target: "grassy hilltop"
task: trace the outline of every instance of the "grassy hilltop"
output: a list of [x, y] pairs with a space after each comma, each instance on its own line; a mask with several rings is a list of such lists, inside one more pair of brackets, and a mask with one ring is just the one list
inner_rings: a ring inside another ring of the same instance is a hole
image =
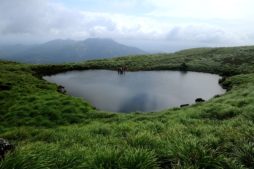
[[[182, 168], [186, 169], [203, 168], [207, 169], [216, 168], [241, 169], [253, 168], [254, 162], [254, 47], [222, 48], [208, 48], [192, 49], [170, 54], [163, 54], [143, 56], [137, 56], [89, 61], [81, 63], [58, 65], [30, 65], [4, 61], [0, 61], [0, 137], [7, 139], [16, 145], [16, 149], [0, 162], [0, 169], [81, 169], [85, 168], [92, 169], [131, 169]], [[56, 85], [43, 80], [41, 76], [72, 70], [101, 69], [115, 69], [121, 66], [127, 66], [129, 70], [185, 70], [215, 73], [228, 77], [222, 84], [229, 89], [225, 95], [215, 97], [207, 102], [194, 105], [184, 108], [176, 108], [154, 113], [140, 113], [122, 114], [98, 111], [91, 105], [80, 99], [59, 93]]]

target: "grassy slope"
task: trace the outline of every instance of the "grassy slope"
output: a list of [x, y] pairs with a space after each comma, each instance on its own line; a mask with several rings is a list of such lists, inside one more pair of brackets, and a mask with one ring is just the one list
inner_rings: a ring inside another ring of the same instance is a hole
[[[91, 61], [77, 64], [59, 65], [52, 66], [48, 65], [26, 65], [7, 62], [0, 62], [0, 86], [10, 86], [9, 90], [0, 90], [0, 136], [10, 140], [18, 145], [15, 152], [9, 155], [4, 161], [0, 162], [0, 169], [7, 169], [12, 168], [16, 169], [57, 168], [96, 168], [141, 168], [145, 169], [158, 168], [253, 168], [254, 162], [254, 74], [254, 47], [243, 47], [241, 48], [197, 49], [183, 51], [173, 54], [163, 54], [151, 56], [130, 57]], [[101, 68], [114, 69], [122, 65], [128, 65], [129, 70], [183, 69], [183, 64], [187, 65], [184, 69], [209, 72], [230, 76], [223, 84], [232, 89], [224, 95], [213, 99], [205, 103], [195, 105], [185, 108], [176, 108], [157, 113], [137, 114], [116, 114], [108, 112], [98, 112], [82, 100], [61, 94], [56, 91], [57, 86], [36, 77], [46, 74], [50, 74], [67, 70]]]

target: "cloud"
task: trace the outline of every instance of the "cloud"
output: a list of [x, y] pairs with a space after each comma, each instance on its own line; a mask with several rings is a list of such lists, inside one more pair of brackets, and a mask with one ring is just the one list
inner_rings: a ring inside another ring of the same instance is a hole
[[9, 37], [16, 36], [17, 40], [26, 37], [31, 39], [48, 38], [54, 39], [55, 38], [64, 38], [83, 39], [89, 37], [101, 37], [124, 38], [128, 37], [132, 38], [135, 37], [137, 38], [154, 37], [160, 28], [154, 26], [158, 24], [146, 18], [140, 17], [136, 17], [118, 14], [113, 14], [93, 12], [78, 10], [74, 10], [66, 7], [58, 3], [52, 3], [52, 1], [46, 0], [25, 0], [21, 2], [20, 0], [2, 0], [0, 3], [0, 14], [1, 18], [0, 31], [0, 36], [4, 39], [13, 39]]
[[89, 36], [89, 31], [98, 27], [102, 27], [106, 30], [114, 31], [115, 24], [108, 18], [102, 16], [96, 15], [92, 15], [89, 13], [84, 13], [81, 11], [77, 11], [69, 9], [62, 5], [46, 0], [25, 0], [21, 2], [20, 0], [4, 0], [0, 2], [0, 14], [1, 18], [0, 31], [1, 36], [7, 37], [11, 37], [15, 35], [18, 38], [23, 38], [24, 36], [31, 37], [31, 39], [35, 38], [34, 39], [42, 37], [53, 38], [70, 38], [85, 37]]
[[197, 19], [244, 19], [253, 20], [254, 15], [253, 11], [254, 1], [252, 0], [196, 0], [179, 0], [175, 1], [171, 0], [144, 0], [151, 4], [150, 5], [154, 8], [147, 15], [152, 16], [162, 17], [160, 16], [169, 17], [188, 18]]
[[167, 37], [167, 39], [173, 41], [173, 40], [182, 41], [190, 41], [204, 43], [209, 43], [213, 44], [218, 43], [223, 44], [228, 44], [241, 41], [247, 38], [243, 35], [239, 35], [235, 33], [229, 32], [223, 29], [223, 28], [207, 25], [187, 25], [189, 26], [175, 27], [168, 32]]
[[[242, 15], [238, 14], [243, 10], [243, 5], [240, 5], [238, 0], [232, 0], [232, 6], [228, 7], [228, 0], [223, 1], [215, 0], [207, 0], [205, 4], [204, 1], [198, 0], [189, 1], [189, 0], [170, 1], [164, 0], [146, 0], [142, 1], [134, 0], [127, 1], [105, 0], [79, 0], [78, 2], [83, 3], [83, 6], [88, 6], [84, 9], [78, 8], [79, 4], [74, 8], [70, 7], [59, 0], [0, 0], [0, 43], [10, 43], [41, 42], [59, 38], [66, 38], [80, 40], [90, 37], [105, 37], [117, 39], [142, 40], [151, 41], [171, 41], [185, 43], [186, 41], [200, 43], [209, 43], [213, 44], [218, 43], [224, 44], [229, 43], [244, 43], [249, 40], [248, 35], [253, 34], [253, 30], [254, 24], [248, 24], [248, 29], [245, 25], [250, 22], [234, 20], [235, 16], [243, 17], [253, 15], [249, 13], [249, 7], [246, 7], [246, 11]], [[219, 22], [210, 19], [219, 17], [224, 18]], [[235, 15], [231, 10], [238, 6], [239, 8]], [[251, 0], [241, 0], [246, 4], [251, 4]], [[222, 16], [223, 9], [228, 11], [223, 14]], [[218, 3], [221, 7], [226, 6], [222, 9], [218, 7]], [[189, 19], [192, 17], [197, 19]], [[101, 10], [103, 6], [105, 9]]]

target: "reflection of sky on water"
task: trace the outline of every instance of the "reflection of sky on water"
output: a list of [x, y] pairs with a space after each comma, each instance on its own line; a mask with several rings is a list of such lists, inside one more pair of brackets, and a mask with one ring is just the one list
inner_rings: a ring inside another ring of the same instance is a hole
[[210, 74], [191, 72], [184, 73], [176, 71], [151, 71], [127, 72], [123, 75], [118, 75], [117, 72], [105, 70], [90, 70], [88, 71], [75, 71], [44, 77], [48, 81], [60, 84], [66, 88], [69, 94], [78, 97], [82, 97], [99, 109], [110, 111], [119, 112], [146, 111], [144, 112], [153, 111], [157, 111], [171, 107], [177, 107], [183, 104], [190, 104], [194, 103], [196, 98], [200, 97], [206, 99], [206, 100], [211, 98], [217, 94], [221, 94], [225, 91], [218, 85], [219, 76]]

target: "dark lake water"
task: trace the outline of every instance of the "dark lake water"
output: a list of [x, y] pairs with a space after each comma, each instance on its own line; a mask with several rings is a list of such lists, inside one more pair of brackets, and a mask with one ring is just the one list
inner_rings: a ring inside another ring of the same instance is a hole
[[225, 91], [218, 83], [220, 76], [212, 74], [192, 72], [168, 71], [150, 71], [128, 72], [120, 76], [116, 71], [102, 70], [89, 70], [87, 71], [72, 71], [44, 77], [48, 81], [64, 86], [68, 94], [77, 97], [82, 97], [97, 108], [101, 110], [116, 112], [131, 112], [138, 111], [147, 112], [158, 111], [173, 107], [178, 107], [183, 104], [194, 104], [196, 98], [202, 98], [207, 100], [218, 94], [223, 94]]

